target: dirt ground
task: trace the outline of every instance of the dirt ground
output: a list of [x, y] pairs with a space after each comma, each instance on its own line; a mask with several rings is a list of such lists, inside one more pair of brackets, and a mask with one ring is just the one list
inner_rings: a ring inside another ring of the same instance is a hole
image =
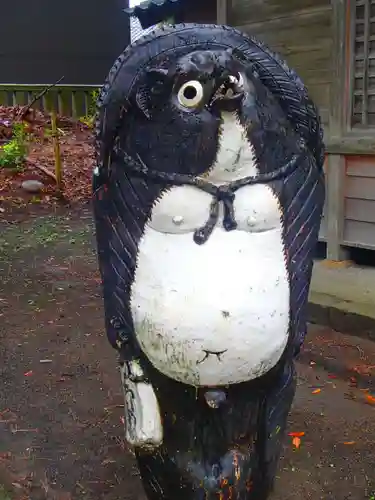
[[[107, 343], [104, 331], [100, 286], [93, 243], [93, 232], [90, 211], [31, 219], [25, 223], [0, 221], [0, 482], [17, 490], [22, 498], [64, 500], [74, 499], [145, 500], [134, 461], [123, 440], [123, 403], [115, 354]], [[286, 438], [274, 500], [346, 500], [374, 500], [375, 485], [374, 462], [375, 438], [375, 408], [372, 393], [374, 344], [336, 334], [321, 327], [312, 327], [299, 366], [299, 386], [289, 424], [289, 433], [304, 432], [299, 449], [293, 447], [291, 435]], [[335, 369], [339, 358], [346, 369]]]

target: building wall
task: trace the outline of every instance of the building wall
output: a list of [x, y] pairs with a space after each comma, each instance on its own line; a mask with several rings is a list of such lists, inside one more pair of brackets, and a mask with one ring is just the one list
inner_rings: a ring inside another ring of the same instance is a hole
[[[254, 36], [268, 45], [270, 49], [280, 54], [286, 61], [291, 68], [295, 69], [306, 85], [311, 96], [318, 106], [325, 130], [326, 140], [329, 136], [330, 88], [333, 79], [332, 54], [332, 45], [333, 37], [331, 0], [231, 0], [228, 15], [228, 24], [236, 27], [247, 34]], [[325, 241], [328, 230], [327, 207], [325, 207], [321, 228], [320, 238]]]
[[330, 86], [332, 79], [331, 53], [332, 45], [331, 10], [331, 0], [231, 0], [228, 16], [228, 24], [234, 26], [266, 43], [270, 49], [279, 53], [285, 58], [289, 66], [295, 69], [307, 86], [312, 97], [319, 107], [325, 127], [328, 127], [329, 116]]
[[[188, 23], [192, 22], [207, 23], [216, 23], [216, 0], [190, 0], [190, 5], [184, 9], [181, 21]], [[192, 9], [191, 4], [195, 4]]]
[[347, 156], [345, 164], [344, 205], [344, 222], [342, 243], [349, 246], [356, 246], [375, 249], [375, 156]]
[[123, 10], [127, 5], [126, 0], [109, 0], [94, 2], [90, 0], [31, 0], [14, 0], [1, 2], [0, 13], [1, 22], [0, 37], [0, 83], [21, 84], [41, 84], [52, 83], [65, 75], [63, 84], [102, 84], [115, 59], [129, 42], [129, 20]]
[[281, 54], [303, 79], [312, 97], [319, 107], [325, 128], [325, 140], [327, 148], [327, 157], [325, 166], [327, 186], [326, 204], [319, 238], [327, 242], [328, 258], [339, 260], [346, 257], [346, 248], [357, 246], [375, 250], [375, 48], [375, 1], [369, 0], [230, 0], [229, 23], [265, 42], [273, 50]]
[[[343, 184], [344, 208], [343, 206], [344, 221], [342, 231], [342, 244], [350, 246], [357, 246], [375, 249], [375, 37], [375, 2], [371, 0], [349, 0], [346, 4], [346, 37], [348, 49], [345, 58], [346, 80], [346, 93], [342, 102], [347, 104], [346, 114], [344, 120], [343, 134], [350, 137], [350, 142], [358, 147], [367, 135], [367, 154], [347, 154], [345, 158], [345, 170]], [[345, 149], [350, 153], [350, 146], [346, 145]]]
[[350, 70], [350, 84], [351, 106], [348, 126], [354, 129], [360, 129], [369, 128], [375, 131], [375, 20], [375, 2], [370, 0], [352, 0], [350, 8], [351, 20], [351, 48], [352, 56], [349, 62]]

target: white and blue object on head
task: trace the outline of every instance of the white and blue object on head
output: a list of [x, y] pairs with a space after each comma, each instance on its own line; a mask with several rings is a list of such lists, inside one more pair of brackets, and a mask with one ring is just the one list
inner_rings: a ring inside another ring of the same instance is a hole
[[[156, 26], [152, 26], [146, 29], [143, 29], [139, 20], [137, 17], [131, 16], [130, 21], [130, 29], [131, 43], [135, 42], [138, 38], [147, 34], [152, 31], [155, 27]], [[134, 7], [140, 4], [142, 0], [130, 0], [129, 5], [129, 7]]]

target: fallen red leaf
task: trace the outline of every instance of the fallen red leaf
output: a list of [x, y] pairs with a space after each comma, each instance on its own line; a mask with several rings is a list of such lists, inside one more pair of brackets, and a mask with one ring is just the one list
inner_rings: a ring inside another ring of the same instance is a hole
[[291, 432], [290, 431], [289, 436], [294, 437], [303, 437], [305, 434], [305, 432]]

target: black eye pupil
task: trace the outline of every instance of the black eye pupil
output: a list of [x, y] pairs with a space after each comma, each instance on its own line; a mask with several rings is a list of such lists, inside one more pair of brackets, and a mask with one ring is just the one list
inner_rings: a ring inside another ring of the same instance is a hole
[[191, 86], [187, 86], [184, 90], [183, 94], [186, 99], [190, 100], [194, 99], [197, 95], [197, 91], [195, 87]]

